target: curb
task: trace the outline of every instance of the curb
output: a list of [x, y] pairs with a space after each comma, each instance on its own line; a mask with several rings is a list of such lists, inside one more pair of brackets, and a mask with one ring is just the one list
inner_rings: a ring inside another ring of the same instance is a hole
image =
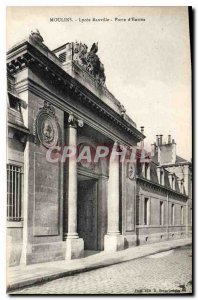
[[63, 271], [57, 273], [34, 278], [11, 284], [8, 285], [6, 291], [7, 293], [15, 291], [22, 288], [29, 287], [35, 284], [41, 284], [57, 279], [68, 276], [70, 276], [78, 274], [89, 271], [95, 270], [101, 268], [110, 266], [129, 261], [134, 260], [145, 257], [163, 252], [170, 251], [170, 250], [179, 248], [190, 245], [193, 243], [191, 242], [187, 242], [186, 244], [174, 246], [167, 246], [166, 248], [154, 251], [149, 252], [151, 253], [140, 254], [140, 256], [132, 258], [124, 259], [121, 260], [118, 258], [114, 260], [105, 262], [105, 261], [100, 264], [93, 265], [86, 267], [73, 270]]

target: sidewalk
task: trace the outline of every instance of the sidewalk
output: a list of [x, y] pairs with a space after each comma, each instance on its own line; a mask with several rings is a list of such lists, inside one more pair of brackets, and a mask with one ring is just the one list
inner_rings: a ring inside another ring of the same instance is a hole
[[113, 253], [106, 253], [103, 251], [94, 255], [83, 258], [70, 261], [60, 261], [21, 266], [12, 267], [8, 268], [7, 273], [7, 290], [8, 292], [15, 289], [38, 283], [44, 282], [62, 277], [72, 275], [83, 272], [119, 263], [143, 257], [161, 252], [170, 250], [179, 247], [192, 244], [192, 239], [180, 239], [178, 240], [174, 240], [157, 243], [129, 248], [122, 251], [117, 252]]

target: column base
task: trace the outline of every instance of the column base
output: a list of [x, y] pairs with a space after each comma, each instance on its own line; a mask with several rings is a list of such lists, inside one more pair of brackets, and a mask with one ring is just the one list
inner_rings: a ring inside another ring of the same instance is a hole
[[122, 250], [124, 250], [124, 238], [123, 236], [119, 234], [120, 235], [108, 235], [108, 234], [104, 236], [104, 251], [109, 252], [114, 252]]
[[84, 240], [81, 238], [67, 238], [65, 242], [66, 244], [66, 252], [65, 259], [69, 260], [74, 259], [80, 258], [84, 257]]

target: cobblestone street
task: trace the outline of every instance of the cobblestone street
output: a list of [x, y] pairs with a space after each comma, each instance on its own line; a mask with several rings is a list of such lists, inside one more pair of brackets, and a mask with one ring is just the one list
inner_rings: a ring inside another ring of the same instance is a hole
[[162, 294], [173, 293], [192, 293], [192, 246], [185, 246], [187, 247], [180, 248], [165, 252], [130, 261], [80, 274], [59, 279], [13, 292], [10, 294], [139, 294], [158, 293]]

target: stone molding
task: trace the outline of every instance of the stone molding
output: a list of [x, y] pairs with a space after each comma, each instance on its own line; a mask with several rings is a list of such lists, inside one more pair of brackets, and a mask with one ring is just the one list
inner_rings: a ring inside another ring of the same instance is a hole
[[[20, 94], [21, 93], [27, 90], [40, 97], [45, 100], [49, 100], [53, 105], [68, 113], [68, 114], [73, 113], [80, 118], [82, 118], [85, 122], [85, 123], [89, 125], [106, 136], [113, 140], [117, 140], [121, 144], [131, 146], [131, 144], [130, 139], [122, 139], [108, 130], [105, 129], [107, 128], [101, 125], [103, 124], [98, 124], [94, 121], [90, 120], [91, 119], [84, 115], [82, 115], [82, 112], [76, 111], [76, 107], [70, 105], [73, 105], [69, 103], [68, 102], [66, 107], [65, 102], [65, 100], [43, 88], [43, 87], [37, 84], [30, 79], [21, 82], [17, 84], [17, 90]], [[108, 120], [109, 123], [110, 119], [105, 114], [104, 119], [105, 120], [109, 119]], [[99, 112], [97, 109], [96, 113], [99, 114]], [[85, 104], [85, 102], [82, 103]]]
[[[51, 60], [49, 61], [48, 57], [34, 48], [27, 40], [26, 43], [22, 44], [17, 47], [20, 49], [15, 49], [16, 52], [8, 51], [8, 58], [7, 69], [10, 74], [15, 74], [20, 71], [35, 64], [45, 73], [47, 73], [52, 79], [55, 84], [60, 84], [65, 87], [67, 91], [73, 94], [77, 100], [87, 104], [90, 108], [96, 111], [97, 113], [106, 118], [115, 125], [120, 127], [124, 130], [129, 134], [134, 136], [140, 142], [145, 136], [140, 132], [130, 123], [126, 120], [122, 118], [121, 114], [119, 115], [115, 112], [109, 112], [113, 109], [109, 108], [107, 110], [106, 106], [103, 102], [102, 105], [103, 107], [96, 102], [101, 101], [98, 97], [94, 95], [68, 74], [62, 69], [61, 69], [59, 64], [56, 64], [56, 59], [54, 58], [55, 62]], [[90, 95], [86, 95], [88, 91]], [[22, 55], [21, 52], [26, 52]], [[117, 114], [119, 116], [113, 116]]]
[[170, 189], [166, 187], [153, 182], [142, 177], [138, 176], [136, 176], [137, 180], [137, 184], [139, 184], [145, 186], [146, 186], [152, 189], [157, 190], [164, 193], [165, 194], [169, 193], [170, 194], [176, 197], [182, 198], [185, 201], [187, 201], [188, 196], [187, 196], [176, 191]]

